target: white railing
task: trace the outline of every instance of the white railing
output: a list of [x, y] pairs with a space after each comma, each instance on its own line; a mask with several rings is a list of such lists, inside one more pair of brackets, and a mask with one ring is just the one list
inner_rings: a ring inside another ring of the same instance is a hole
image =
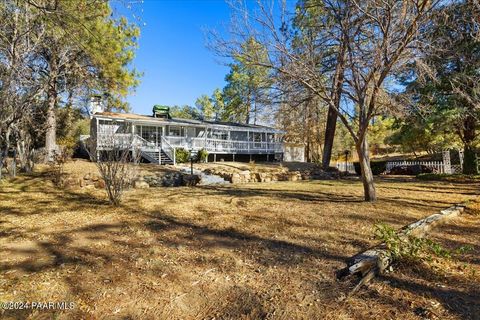
[[161, 138], [161, 148], [173, 162], [174, 166], [176, 163], [176, 148], [171, 145], [167, 139], [163, 136]]
[[251, 152], [255, 153], [266, 152], [282, 152], [282, 144], [278, 142], [256, 142], [250, 141], [228, 140], [205, 138], [195, 138], [175, 137], [167, 136], [166, 139], [174, 146], [197, 150], [204, 148], [209, 152]]
[[407, 166], [422, 165], [433, 169], [439, 173], [451, 173], [451, 167], [449, 166], [444, 165], [443, 161], [391, 161], [386, 163], [386, 170], [389, 171], [393, 168], [395, 167], [402, 166]]
[[133, 140], [132, 134], [97, 134], [97, 147], [101, 149], [114, 149], [112, 148], [121, 149], [127, 149], [132, 147], [135, 143], [134, 138]]
[[143, 151], [158, 152], [162, 149], [172, 160], [175, 155], [175, 148], [181, 148], [197, 150], [205, 149], [209, 152], [230, 153], [234, 152], [253, 153], [278, 153], [283, 152], [282, 143], [278, 142], [260, 142], [250, 141], [228, 140], [205, 138], [182, 137], [174, 136], [162, 136], [158, 143], [149, 141], [136, 134], [127, 133], [123, 134], [99, 134], [97, 137], [97, 145], [101, 148], [107, 149], [110, 148], [129, 148], [136, 147]]
[[145, 139], [139, 135], [133, 135], [133, 137], [134, 145], [144, 151], [159, 151], [159, 149], [156, 143], [149, 141]]

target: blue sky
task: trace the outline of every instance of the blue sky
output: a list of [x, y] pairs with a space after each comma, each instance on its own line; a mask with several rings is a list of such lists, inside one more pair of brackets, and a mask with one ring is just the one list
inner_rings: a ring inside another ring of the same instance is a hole
[[147, 24], [141, 27], [141, 35], [139, 41], [139, 47], [133, 64], [139, 71], [144, 73], [136, 92], [127, 98], [133, 112], [143, 114], [150, 114], [154, 104], [177, 105], [194, 105], [196, 98], [203, 94], [211, 94], [215, 88], [224, 86], [224, 76], [229, 71], [227, 67], [218, 63], [218, 58], [205, 47], [205, 34], [204, 29], [214, 28], [220, 30], [229, 21], [230, 13], [228, 5], [222, 0], [146, 0], [143, 4], [139, 4], [133, 11], [141, 16], [141, 22]]

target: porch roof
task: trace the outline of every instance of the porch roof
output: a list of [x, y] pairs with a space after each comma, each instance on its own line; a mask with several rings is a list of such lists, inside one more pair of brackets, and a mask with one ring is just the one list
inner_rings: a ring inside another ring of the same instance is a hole
[[174, 118], [169, 119], [163, 118], [157, 118], [152, 116], [129, 113], [98, 112], [97, 112], [93, 116], [93, 118], [114, 120], [119, 119], [139, 124], [162, 125], [175, 125], [205, 127], [221, 129], [225, 129], [233, 131], [251, 131], [277, 133], [283, 133], [285, 132], [274, 128], [266, 126], [250, 124], [244, 124], [232, 122], [209, 121], [201, 120]]

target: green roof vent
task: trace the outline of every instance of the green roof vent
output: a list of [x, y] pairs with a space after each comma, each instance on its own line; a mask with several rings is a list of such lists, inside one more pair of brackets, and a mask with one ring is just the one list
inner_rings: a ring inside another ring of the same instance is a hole
[[169, 113], [170, 107], [162, 105], [154, 105], [153, 108], [153, 116], [157, 118], [165, 118], [170, 119], [171, 117]]

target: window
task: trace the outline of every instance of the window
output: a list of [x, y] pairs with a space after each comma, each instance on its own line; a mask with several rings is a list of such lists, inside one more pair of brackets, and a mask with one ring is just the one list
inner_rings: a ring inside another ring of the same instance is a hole
[[219, 130], [213, 130], [212, 135], [213, 138], [215, 139], [224, 140], [228, 140], [228, 133], [227, 131]]
[[[150, 142], [157, 143], [157, 127], [151, 126], [141, 126], [141, 137], [146, 140]], [[160, 130], [161, 133], [161, 128], [159, 128]]]
[[169, 129], [169, 136], [182, 136], [185, 134], [183, 134], [184, 132], [183, 127], [175, 126], [170, 126]]

